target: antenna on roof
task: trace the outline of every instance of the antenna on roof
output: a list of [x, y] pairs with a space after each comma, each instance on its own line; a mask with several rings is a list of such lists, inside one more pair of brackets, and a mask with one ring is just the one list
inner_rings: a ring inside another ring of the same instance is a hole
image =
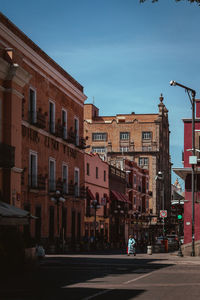
[[95, 97], [93, 95], [93, 106], [95, 103]]

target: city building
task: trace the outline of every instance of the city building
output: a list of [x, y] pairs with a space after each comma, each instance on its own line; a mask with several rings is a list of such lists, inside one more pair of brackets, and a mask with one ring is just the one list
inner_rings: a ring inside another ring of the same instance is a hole
[[[190, 161], [190, 157], [193, 158], [192, 149], [192, 138], [193, 134], [192, 125], [192, 119], [183, 119], [184, 127], [184, 149], [182, 157], [183, 168], [173, 168], [173, 171], [180, 177], [184, 180], [185, 184], [184, 216], [183, 222], [184, 232], [184, 242], [183, 253], [189, 255], [194, 251], [194, 255], [200, 255], [200, 192], [200, 163], [199, 159], [200, 157], [199, 153], [200, 147], [200, 100], [196, 98], [195, 102], [196, 114], [194, 118], [194, 134], [196, 154], [196, 161], [194, 165], [194, 194], [192, 196], [192, 166], [193, 162]], [[193, 232], [194, 236], [194, 249], [192, 249], [192, 240]], [[194, 223], [194, 232], [192, 229], [192, 223]], [[192, 199], [194, 195], [194, 200], [194, 205]], [[194, 211], [194, 219], [193, 216], [193, 209]]]
[[9, 20], [2, 14], [0, 14], [0, 150], [0, 184], [1, 200], [28, 211], [38, 219], [30, 220], [30, 224], [24, 227], [24, 235], [29, 243], [41, 243], [47, 248], [56, 244], [60, 249], [60, 244], [64, 247], [75, 247], [83, 235], [84, 213], [84, 150], [83, 127], [83, 111], [85, 98], [83, 87], [43, 51]]
[[98, 154], [89, 154], [85, 153], [85, 188], [86, 192], [85, 209], [85, 216], [84, 220], [85, 232], [85, 240], [90, 248], [94, 247], [100, 248], [104, 248], [106, 244], [110, 241], [109, 230], [110, 223], [109, 218], [109, 165], [100, 158]]
[[[84, 104], [84, 134], [88, 148], [86, 152], [98, 153], [104, 160], [120, 169], [125, 170], [124, 159], [134, 161], [140, 168], [149, 170], [149, 184], [148, 188], [149, 192], [148, 207], [151, 214], [159, 216], [160, 210], [169, 210], [171, 199], [171, 166], [169, 150], [169, 135], [170, 137], [168, 118], [168, 111], [163, 102], [163, 97], [161, 94], [158, 109], [158, 113], [152, 114], [138, 114], [134, 113], [128, 114], [119, 114], [115, 116], [103, 116], [99, 115], [99, 109], [92, 104]], [[162, 176], [157, 176], [159, 172]], [[134, 201], [134, 195], [132, 201]]]

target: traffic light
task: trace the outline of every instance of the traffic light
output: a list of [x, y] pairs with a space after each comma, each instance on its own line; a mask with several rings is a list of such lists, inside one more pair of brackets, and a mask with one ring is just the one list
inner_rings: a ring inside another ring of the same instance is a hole
[[177, 216], [177, 218], [180, 222], [182, 219], [182, 214], [179, 213]]
[[182, 221], [183, 217], [183, 206], [181, 205], [177, 205], [177, 217], [178, 221]]

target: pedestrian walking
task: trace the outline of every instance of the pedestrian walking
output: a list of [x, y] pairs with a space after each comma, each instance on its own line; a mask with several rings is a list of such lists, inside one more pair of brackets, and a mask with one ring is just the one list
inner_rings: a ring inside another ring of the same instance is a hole
[[129, 236], [128, 245], [128, 257], [130, 254], [134, 254], [134, 256], [136, 256], [136, 252], [135, 245], [136, 247], [136, 242], [132, 235]]

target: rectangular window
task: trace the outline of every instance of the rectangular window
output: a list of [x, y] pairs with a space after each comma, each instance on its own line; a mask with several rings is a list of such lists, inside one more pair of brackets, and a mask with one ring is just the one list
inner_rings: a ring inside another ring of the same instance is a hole
[[49, 191], [52, 192], [56, 190], [55, 174], [55, 160], [53, 159], [49, 159]]
[[126, 147], [120, 147], [120, 152], [124, 153], [122, 152], [128, 152], [129, 151], [129, 147], [125, 146]]
[[74, 175], [75, 192], [75, 196], [78, 197], [80, 196], [80, 189], [79, 174], [79, 169], [77, 168], [75, 168]]
[[62, 123], [63, 137], [65, 139], [67, 139], [67, 111], [63, 109], [62, 110]]
[[63, 164], [62, 168], [62, 172], [63, 188], [63, 193], [66, 194], [68, 193], [68, 166], [65, 164]]
[[49, 104], [49, 129], [50, 133], [55, 133], [55, 103], [54, 103], [50, 101]]
[[98, 167], [96, 167], [96, 178], [98, 178]]
[[30, 88], [29, 91], [29, 119], [30, 123], [35, 124], [37, 121], [36, 104], [36, 91], [34, 89]]
[[120, 132], [120, 140], [129, 140], [130, 136], [130, 133], [128, 132]]
[[139, 166], [148, 166], [149, 164], [149, 159], [146, 157], [140, 157], [139, 160]]
[[75, 141], [76, 145], [79, 145], [79, 122], [78, 118], [76, 118], [74, 119], [74, 123], [75, 137]]
[[87, 174], [89, 177], [90, 173], [90, 166], [88, 162], [87, 164]]
[[30, 151], [29, 162], [29, 186], [32, 188], [37, 188], [37, 153], [32, 151]]
[[92, 147], [92, 152], [95, 153], [105, 153], [106, 151], [106, 147]]
[[92, 141], [107, 141], [107, 133], [92, 133]]
[[142, 140], [148, 140], [152, 139], [152, 132], [142, 132]]

